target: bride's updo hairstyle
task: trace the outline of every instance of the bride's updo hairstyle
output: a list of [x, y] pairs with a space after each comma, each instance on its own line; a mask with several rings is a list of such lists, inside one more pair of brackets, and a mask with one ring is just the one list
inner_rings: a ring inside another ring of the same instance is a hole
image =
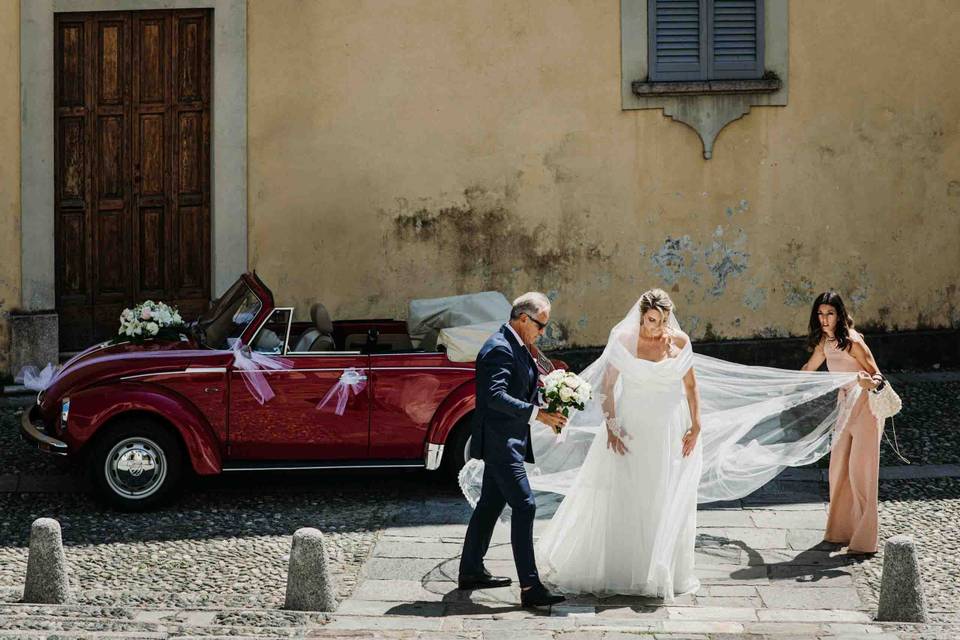
[[662, 315], [662, 320], [665, 322], [668, 316], [672, 311], [673, 307], [673, 303], [668, 294], [662, 289], [656, 288], [647, 291], [641, 295], [639, 302], [639, 309], [642, 316], [652, 309], [660, 311]]

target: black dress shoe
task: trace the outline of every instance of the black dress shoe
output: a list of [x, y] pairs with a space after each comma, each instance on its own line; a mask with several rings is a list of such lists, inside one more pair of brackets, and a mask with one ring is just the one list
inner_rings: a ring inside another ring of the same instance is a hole
[[476, 575], [460, 575], [458, 578], [458, 588], [462, 590], [487, 589], [509, 586], [513, 581], [508, 577], [497, 577], [485, 572], [484, 574]]
[[526, 590], [521, 590], [521, 603], [522, 607], [533, 607], [550, 606], [565, 601], [565, 597], [561, 595], [551, 593], [541, 583]]

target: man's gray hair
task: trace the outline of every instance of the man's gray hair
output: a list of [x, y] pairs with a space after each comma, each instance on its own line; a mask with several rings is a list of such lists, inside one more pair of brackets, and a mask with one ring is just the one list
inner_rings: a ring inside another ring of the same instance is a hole
[[518, 319], [521, 315], [526, 314], [535, 318], [541, 313], [551, 309], [551, 303], [547, 296], [539, 292], [527, 292], [516, 298], [513, 302], [510, 319]]

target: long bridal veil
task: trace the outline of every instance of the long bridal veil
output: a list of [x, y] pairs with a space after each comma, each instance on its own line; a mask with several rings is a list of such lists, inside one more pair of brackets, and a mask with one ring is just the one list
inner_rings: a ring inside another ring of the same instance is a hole
[[[737, 364], [694, 353], [693, 364], [700, 398], [703, 462], [698, 488], [698, 503], [737, 499], [754, 492], [787, 467], [801, 466], [816, 461], [829, 451], [832, 434], [842, 429], [860, 393], [855, 373], [806, 372]], [[566, 496], [595, 437], [605, 438], [604, 391], [614, 394], [616, 408], [622, 389], [618, 376], [606, 375], [628, 366], [635, 352], [641, 316], [637, 302], [622, 321], [613, 328], [601, 356], [579, 374], [594, 387], [594, 397], [583, 410], [572, 414], [561, 438], [539, 422], [532, 429], [532, 444], [537, 463], [526, 466], [532, 489]], [[460, 485], [471, 506], [479, 499], [484, 462], [471, 459], [460, 472]], [[668, 318], [671, 330], [681, 330], [674, 311]], [[611, 389], [604, 389], [604, 380], [618, 379]], [[628, 442], [628, 447], [643, 447], [643, 442]]]

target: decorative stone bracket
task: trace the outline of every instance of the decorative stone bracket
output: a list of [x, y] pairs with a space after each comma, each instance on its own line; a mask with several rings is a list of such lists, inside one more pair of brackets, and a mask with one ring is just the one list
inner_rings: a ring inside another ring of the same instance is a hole
[[714, 144], [717, 136], [726, 125], [742, 117], [750, 111], [752, 106], [758, 103], [757, 97], [775, 93], [781, 89], [781, 81], [774, 76], [752, 81], [692, 82], [672, 83], [636, 81], [632, 83], [633, 94], [642, 98], [654, 97], [663, 99], [662, 109], [665, 115], [692, 128], [702, 140], [704, 159], [712, 159]]
[[664, 106], [663, 113], [678, 122], [685, 124], [694, 130], [702, 141], [704, 158], [708, 160], [712, 158], [714, 144], [717, 136], [726, 125], [742, 117], [750, 111], [751, 107], [748, 97], [736, 95], [721, 95], [717, 96], [699, 96], [694, 99], [680, 99], [674, 104]]

